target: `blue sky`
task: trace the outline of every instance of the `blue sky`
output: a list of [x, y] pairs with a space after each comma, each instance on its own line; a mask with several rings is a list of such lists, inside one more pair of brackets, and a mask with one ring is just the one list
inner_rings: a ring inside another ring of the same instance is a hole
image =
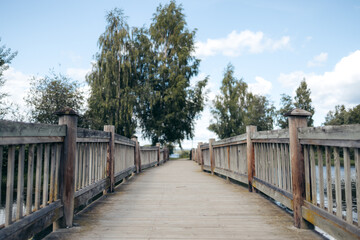
[[[300, 81], [305, 77], [311, 90], [316, 113], [314, 117], [316, 126], [323, 124], [326, 113], [339, 103], [351, 107], [360, 103], [360, 95], [357, 91], [360, 87], [360, 1], [247, 1], [194, 0], [176, 2], [182, 4], [189, 29], [197, 28], [196, 43], [197, 48], [196, 55], [201, 59], [200, 74], [194, 81], [208, 75], [210, 79], [208, 88], [210, 100], [218, 93], [224, 69], [230, 61], [235, 67], [235, 75], [247, 82], [254, 93], [266, 94], [277, 107], [281, 93], [293, 94]], [[84, 82], [84, 76], [90, 69], [94, 54], [98, 51], [97, 40], [105, 28], [105, 13], [115, 7], [122, 8], [128, 17], [129, 26], [149, 26], [157, 6], [168, 1], [14, 1], [0, 1], [0, 43], [18, 51], [18, 55], [13, 61], [10, 68], [5, 74], [7, 81], [5, 90], [11, 94], [8, 101], [13, 101], [24, 107], [23, 99], [29, 86], [30, 76], [44, 76], [52, 68], [57, 72], [65, 73], [76, 80]], [[197, 122], [195, 137], [193, 141], [185, 141], [183, 145], [187, 148], [195, 145], [200, 141], [204, 142], [215, 135], [206, 129], [211, 119], [209, 109], [210, 101], [201, 118]]]

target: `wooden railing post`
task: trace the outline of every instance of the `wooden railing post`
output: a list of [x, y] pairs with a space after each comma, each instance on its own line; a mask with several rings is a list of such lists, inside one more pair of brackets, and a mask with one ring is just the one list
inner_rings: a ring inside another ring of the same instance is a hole
[[72, 227], [73, 223], [74, 209], [74, 199], [75, 187], [74, 183], [75, 173], [75, 165], [76, 151], [77, 125], [78, 115], [72, 108], [66, 108], [62, 110], [55, 113], [59, 116], [59, 125], [67, 125], [66, 135], [64, 138], [64, 144], [62, 150], [60, 162], [60, 171], [59, 188], [60, 198], [63, 205], [63, 217], [58, 223], [54, 223], [54, 228], [63, 227]]
[[197, 161], [198, 165], [201, 165], [201, 150], [200, 146], [202, 145], [202, 142], [199, 142], [197, 148]]
[[211, 172], [212, 176], [214, 174], [215, 164], [215, 160], [213, 152], [213, 147], [212, 145], [215, 140], [216, 139], [211, 138], [213, 139], [209, 139], [209, 151], [211, 167]]
[[132, 136], [131, 140], [135, 141], [134, 158], [134, 162], [136, 169], [136, 173], [140, 173], [141, 171], [141, 166], [140, 149], [139, 144], [137, 136]]
[[252, 142], [252, 134], [257, 131], [257, 127], [255, 126], [246, 126], [247, 140], [247, 155], [248, 175], [248, 186], [249, 192], [252, 192], [253, 191], [253, 187], [252, 182], [253, 182], [253, 178], [255, 175], [255, 161], [254, 146]]
[[311, 113], [304, 110], [298, 109], [294, 109], [286, 114], [289, 118], [289, 129], [290, 151], [291, 169], [292, 177], [293, 199], [294, 225], [295, 227], [300, 228], [306, 228], [309, 226], [302, 217], [302, 210], [303, 202], [305, 198], [305, 180], [304, 161], [304, 157], [303, 152], [298, 136], [298, 128], [307, 127], [307, 121], [306, 117], [311, 116]]
[[109, 177], [110, 181], [110, 187], [109, 192], [113, 192], [114, 190], [115, 185], [114, 170], [115, 149], [115, 126], [111, 125], [105, 125], [104, 127], [104, 131], [106, 132], [110, 132], [110, 138], [109, 143], [107, 149], [107, 166], [106, 164], [107, 176]]
[[158, 148], [157, 161], [157, 166], [161, 165], [160, 164], [160, 143], [156, 143], [156, 147]]
[[199, 163], [201, 166], [201, 170], [203, 170], [204, 162], [203, 156], [201, 148], [201, 145], [203, 145], [203, 142], [200, 142], [199, 145]]

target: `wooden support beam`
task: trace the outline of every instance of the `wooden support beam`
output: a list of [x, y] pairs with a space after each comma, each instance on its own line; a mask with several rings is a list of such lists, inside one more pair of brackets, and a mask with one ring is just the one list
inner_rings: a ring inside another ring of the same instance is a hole
[[216, 139], [211, 138], [213, 139], [209, 139], [209, 151], [211, 167], [211, 172], [212, 176], [214, 174], [215, 164], [215, 160], [213, 150], [213, 145], [212, 145], [215, 140]]
[[157, 166], [161, 165], [160, 164], [160, 143], [156, 143], [156, 147], [158, 148], [157, 157]]
[[307, 121], [306, 117], [311, 116], [311, 113], [304, 110], [299, 109], [295, 109], [285, 115], [288, 116], [289, 124], [290, 151], [291, 166], [293, 195], [293, 202], [294, 222], [294, 226], [298, 228], [307, 228], [308, 224], [304, 220], [302, 217], [302, 207], [304, 202], [305, 196], [305, 179], [304, 160], [304, 156], [301, 144], [300, 143], [298, 135], [298, 128], [307, 127]]
[[249, 192], [252, 192], [253, 191], [253, 187], [252, 182], [253, 182], [253, 178], [255, 175], [255, 162], [254, 145], [251, 138], [253, 133], [257, 131], [257, 127], [255, 126], [246, 126], [247, 140], [247, 155], [248, 175], [248, 186]]
[[[66, 135], [64, 138], [64, 144], [63, 144], [60, 162], [60, 177], [59, 181], [60, 191], [60, 198], [63, 205], [63, 218], [58, 222], [61, 227], [72, 227], [73, 223], [74, 209], [74, 191], [75, 193], [74, 184], [74, 179], [75, 175], [74, 170], [74, 166], [76, 155], [77, 122], [78, 118], [77, 113], [73, 110], [69, 108], [66, 108], [56, 113], [59, 117], [59, 125], [66, 125]], [[58, 228], [55, 225], [54, 228]]]
[[104, 131], [106, 132], [110, 132], [110, 136], [109, 143], [107, 149], [107, 168], [106, 166], [107, 172], [107, 176], [109, 177], [110, 181], [110, 185], [109, 192], [113, 192], [114, 190], [115, 184], [114, 171], [115, 165], [114, 167], [115, 157], [115, 126], [111, 125], [105, 125], [104, 127]]
[[131, 141], [132, 139], [135, 143], [134, 156], [134, 161], [136, 169], [136, 173], [142, 172], [141, 171], [141, 166], [140, 149], [139, 144], [137, 136], [132, 136]]

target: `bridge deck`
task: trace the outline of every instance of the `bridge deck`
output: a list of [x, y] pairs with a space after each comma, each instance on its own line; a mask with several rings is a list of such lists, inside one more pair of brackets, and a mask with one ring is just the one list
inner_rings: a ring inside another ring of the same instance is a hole
[[93, 204], [80, 214], [76, 216], [74, 222], [80, 225], [69, 229], [62, 229], [49, 235], [46, 239], [184, 239], [322, 239], [314, 231], [296, 229], [292, 224], [292, 217], [280, 208], [258, 194], [248, 192], [247, 188], [229, 183], [219, 178], [200, 171], [200, 168], [193, 162], [180, 160], [178, 161], [169, 161], [165, 165], [147, 170], [140, 174], [135, 176], [117, 188], [114, 194], [109, 194]]

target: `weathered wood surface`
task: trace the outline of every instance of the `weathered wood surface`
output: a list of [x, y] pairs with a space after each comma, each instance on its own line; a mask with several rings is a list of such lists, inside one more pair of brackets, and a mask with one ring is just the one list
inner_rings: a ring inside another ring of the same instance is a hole
[[258, 194], [248, 192], [247, 188], [229, 183], [215, 176], [202, 172], [195, 162], [179, 160], [170, 162], [160, 167], [152, 168], [134, 177], [116, 189], [114, 193], [108, 194], [76, 216], [74, 220], [79, 226], [68, 229], [62, 229], [49, 235], [46, 239], [183, 239], [322, 239], [319, 235], [309, 230], [297, 229], [292, 225], [292, 217], [284, 211]]
[[3, 120], [0, 120], [0, 136], [3, 137], [40, 137], [65, 136], [66, 134], [66, 126], [54, 125], [41, 124], [29, 123], [15, 122]]

